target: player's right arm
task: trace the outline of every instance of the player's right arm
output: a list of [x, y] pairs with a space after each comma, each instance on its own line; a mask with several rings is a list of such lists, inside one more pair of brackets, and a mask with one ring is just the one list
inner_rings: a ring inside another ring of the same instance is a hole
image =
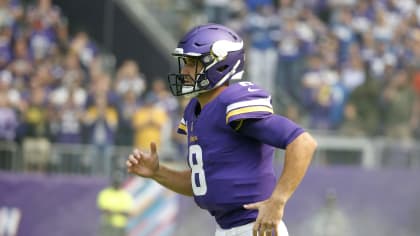
[[174, 170], [159, 163], [159, 160], [155, 143], [151, 143], [151, 152], [147, 153], [138, 150], [134, 150], [132, 154], [128, 158], [126, 162], [127, 170], [130, 173], [135, 174], [142, 177], [149, 178], [154, 180], [163, 186], [171, 190], [184, 195], [189, 196], [193, 196], [193, 192], [191, 182], [191, 170], [189, 169], [180, 171]]

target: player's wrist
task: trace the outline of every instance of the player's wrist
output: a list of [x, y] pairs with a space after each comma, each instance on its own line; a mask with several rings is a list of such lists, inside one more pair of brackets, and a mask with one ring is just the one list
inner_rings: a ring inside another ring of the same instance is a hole
[[284, 206], [287, 202], [287, 198], [283, 196], [276, 195], [272, 195], [270, 198], [270, 202], [271, 200], [276, 205], [280, 206]]
[[160, 168], [160, 164], [159, 161], [158, 161], [155, 166], [154, 171], [155, 175], [159, 172]]
[[152, 179], [157, 180], [159, 179], [161, 168], [159, 161], [158, 161], [154, 168], [153, 169], [153, 175], [151, 177]]

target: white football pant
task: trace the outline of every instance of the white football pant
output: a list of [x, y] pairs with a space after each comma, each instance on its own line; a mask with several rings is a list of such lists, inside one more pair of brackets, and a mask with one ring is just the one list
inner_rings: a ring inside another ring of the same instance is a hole
[[[241, 226], [236, 227], [229, 229], [222, 229], [219, 227], [216, 229], [215, 236], [253, 236], [253, 228], [254, 222]], [[278, 236], [289, 236], [287, 228], [283, 221], [282, 220], [278, 226]], [[261, 236], [272, 236], [271, 235], [264, 235], [258, 235]]]

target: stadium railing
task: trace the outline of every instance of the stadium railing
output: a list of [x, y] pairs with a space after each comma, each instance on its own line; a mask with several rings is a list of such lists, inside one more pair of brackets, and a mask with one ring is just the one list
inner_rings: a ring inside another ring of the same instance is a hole
[[15, 142], [11, 142], [3, 141], [1, 142], [0, 143], [0, 167], [1, 169], [14, 170], [18, 170], [20, 165], [21, 165], [20, 161], [19, 144], [18, 146]]
[[[384, 138], [346, 137], [334, 135], [314, 135], [318, 142], [318, 149], [313, 161], [313, 166], [354, 165], [367, 169], [371, 169], [387, 167], [420, 168], [420, 143], [412, 141], [401, 141]], [[44, 171], [51, 173], [86, 175], [96, 175], [109, 176], [113, 170], [125, 170], [125, 163], [126, 159], [131, 152], [133, 148], [128, 146], [115, 146], [110, 149], [110, 158], [101, 160], [102, 156], [93, 145], [52, 143], [49, 153], [47, 167]], [[14, 142], [0, 142], [0, 170], [19, 172], [31, 171], [26, 168], [21, 145]], [[96, 168], [103, 161], [106, 165], [110, 166], [110, 170], [105, 168]], [[163, 160], [165, 161], [180, 162], [178, 158], [177, 160]]]

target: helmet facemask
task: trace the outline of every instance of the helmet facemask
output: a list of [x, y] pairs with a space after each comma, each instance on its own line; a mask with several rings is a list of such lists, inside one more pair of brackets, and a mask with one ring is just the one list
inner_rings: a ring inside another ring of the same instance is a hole
[[[210, 83], [207, 77], [205, 72], [208, 65], [210, 61], [209, 62], [210, 55], [201, 56], [175, 55], [178, 59], [178, 73], [173, 73], [168, 75], [168, 80], [171, 92], [175, 96], [179, 96], [184, 95], [187, 97], [194, 97], [203, 92], [207, 91]], [[190, 74], [183, 74], [182, 70], [189, 60], [193, 60], [195, 70], [193, 78]]]

